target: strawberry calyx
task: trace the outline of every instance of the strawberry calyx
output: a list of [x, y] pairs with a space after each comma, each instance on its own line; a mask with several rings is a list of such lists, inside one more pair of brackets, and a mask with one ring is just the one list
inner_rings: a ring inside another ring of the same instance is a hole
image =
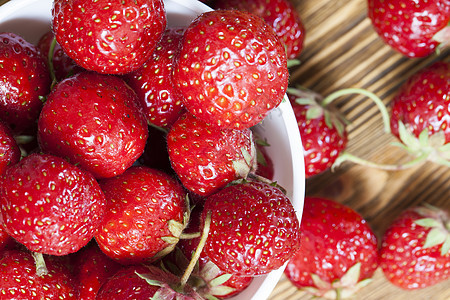
[[432, 39], [439, 43], [438, 47], [436, 49], [436, 54], [439, 55], [441, 51], [449, 47], [450, 45], [450, 21], [448, 24], [434, 35]]
[[202, 299], [192, 288], [184, 286], [179, 285], [177, 281], [177, 277], [172, 274], [153, 266], [147, 266], [149, 273], [140, 273], [136, 271], [135, 272], [136, 275], [147, 282], [147, 284], [154, 286], [159, 287], [151, 299], [168, 299], [185, 300]]
[[440, 254], [443, 256], [450, 252], [450, 219], [448, 214], [444, 211], [430, 205], [425, 205], [427, 206], [418, 207], [414, 209], [422, 218], [414, 221], [415, 224], [424, 227], [431, 229], [427, 234], [425, 242], [423, 246], [424, 249], [429, 248], [436, 246], [441, 245], [440, 250]]
[[345, 129], [345, 125], [349, 124], [349, 121], [347, 120], [341, 115], [336, 111], [331, 111], [323, 101], [324, 100], [323, 96], [313, 91], [300, 86], [294, 88], [288, 88], [288, 93], [297, 97], [294, 103], [305, 106], [309, 106], [306, 112], [306, 120], [316, 119], [323, 116], [326, 124], [330, 128], [336, 128], [340, 136], [343, 136]]
[[257, 169], [257, 163], [258, 163], [257, 159], [258, 155], [257, 156], [257, 151], [253, 137], [253, 133], [250, 131], [251, 135], [250, 138], [251, 142], [250, 153], [245, 147], [241, 147], [242, 158], [238, 160], [232, 162], [234, 170], [239, 178], [247, 178], [249, 174]]
[[372, 280], [371, 278], [364, 279], [358, 282], [360, 275], [361, 268], [361, 264], [362, 263], [358, 262], [350, 268], [347, 271], [341, 278], [336, 280], [331, 283], [323, 280], [316, 274], [311, 274], [315, 287], [305, 287], [301, 289], [315, 296], [320, 297], [326, 299], [333, 299], [337, 300], [344, 299], [348, 298], [353, 295], [362, 288], [368, 285]]
[[153, 258], [157, 259], [165, 256], [174, 250], [177, 244], [181, 238], [193, 238], [198, 237], [198, 233], [188, 234], [183, 233], [184, 229], [188, 226], [191, 214], [190, 202], [188, 194], [186, 194], [185, 201], [185, 206], [186, 208], [183, 214], [183, 218], [182, 222], [174, 220], [168, 220], [168, 228], [171, 234], [171, 235], [161, 237], [162, 240], [166, 242], [169, 245], [157, 253]]

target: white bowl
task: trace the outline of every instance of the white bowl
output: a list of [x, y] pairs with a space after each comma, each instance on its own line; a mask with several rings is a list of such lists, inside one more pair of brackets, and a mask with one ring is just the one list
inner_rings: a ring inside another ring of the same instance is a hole
[[[270, 145], [267, 150], [273, 161], [275, 168], [274, 178], [280, 185], [284, 187], [295, 208], [300, 222], [303, 209], [305, 183], [304, 160], [301, 141], [296, 120], [286, 96], [284, 101], [265, 118], [255, 129], [261, 136], [267, 139]], [[51, 21], [52, 0], [12, 0], [0, 7], [0, 32], [13, 32], [20, 35], [30, 42], [36, 44], [42, 35], [50, 29]], [[186, 26], [198, 15], [211, 9], [200, 1], [186, 0], [164, 0], [169, 26]], [[231, 300], [262, 300], [267, 299], [283, 273], [283, 267], [266, 275], [255, 278], [249, 287]]]

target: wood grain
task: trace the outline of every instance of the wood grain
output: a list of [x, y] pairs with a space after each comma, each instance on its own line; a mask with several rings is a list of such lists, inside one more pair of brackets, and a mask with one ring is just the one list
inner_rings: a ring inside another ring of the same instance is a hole
[[[370, 21], [367, 17], [367, 0], [291, 0], [300, 14], [306, 29], [306, 37], [304, 50], [300, 56], [301, 65], [291, 70], [290, 84], [303, 86], [325, 95], [340, 89], [354, 87], [363, 88], [375, 93], [388, 105], [399, 87], [408, 77], [422, 68], [438, 60], [449, 61], [449, 51], [421, 59], [410, 59], [402, 56], [383, 43], [374, 31]], [[327, 197], [348, 205], [360, 213], [371, 225], [377, 235], [381, 237], [389, 223], [404, 209], [425, 202], [450, 209], [450, 169], [430, 163], [406, 170], [394, 172], [381, 171], [346, 163], [334, 172], [328, 171], [306, 181], [306, 194]], [[389, 164], [407, 161], [410, 157], [401, 150], [390, 145], [396, 139], [384, 133], [381, 116], [376, 107], [370, 100], [361, 96], [350, 96], [337, 100], [337, 107], [352, 123], [349, 127], [349, 152], [372, 161]], [[372, 283], [355, 295], [355, 299], [374, 300], [450, 300], [450, 285], [448, 281], [426, 289], [414, 291], [404, 291], [390, 284], [384, 277], [381, 270], [377, 270]], [[293, 286], [284, 276], [268, 299], [273, 300], [293, 300], [310, 299], [311, 297]]]

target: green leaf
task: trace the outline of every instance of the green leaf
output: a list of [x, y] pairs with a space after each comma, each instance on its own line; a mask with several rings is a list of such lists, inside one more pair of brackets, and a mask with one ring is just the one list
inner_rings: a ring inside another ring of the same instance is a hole
[[447, 254], [448, 252], [449, 254], [450, 248], [450, 235], [447, 235], [447, 237], [441, 248], [441, 255], [443, 256]]
[[317, 106], [313, 106], [309, 108], [306, 113], [306, 119], [309, 120], [315, 119], [323, 115], [323, 109], [321, 107]]
[[439, 221], [435, 219], [431, 218], [425, 218], [421, 219], [414, 221], [414, 223], [421, 226], [430, 228], [431, 227], [442, 227], [442, 222]]
[[361, 264], [362, 263], [358, 262], [350, 268], [347, 271], [341, 278], [340, 281], [342, 287], [350, 287], [355, 286], [358, 282], [360, 276]]
[[423, 244], [423, 248], [430, 248], [443, 243], [445, 242], [448, 235], [448, 232], [443, 232], [445, 231], [441, 228], [433, 228], [428, 234], [424, 246]]
[[210, 285], [214, 287], [219, 286], [223, 284], [229, 280], [232, 276], [231, 274], [224, 274], [220, 276], [219, 276], [214, 279], [210, 281]]

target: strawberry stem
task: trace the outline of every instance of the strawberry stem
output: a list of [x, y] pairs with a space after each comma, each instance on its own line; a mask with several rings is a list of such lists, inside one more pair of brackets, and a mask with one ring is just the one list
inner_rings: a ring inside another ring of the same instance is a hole
[[34, 259], [36, 268], [36, 275], [40, 277], [48, 274], [48, 270], [46, 266], [45, 260], [42, 253], [34, 252], [32, 252], [32, 255]]
[[206, 243], [207, 238], [209, 233], [211, 221], [211, 211], [208, 211], [206, 216], [205, 219], [203, 228], [200, 240], [198, 245], [182, 277], [180, 283], [182, 288], [184, 288], [188, 281], [191, 274], [194, 269]]
[[404, 164], [393, 165], [387, 164], [378, 164], [361, 158], [344, 151], [338, 157], [332, 166], [332, 170], [340, 166], [343, 162], [348, 161], [353, 162], [357, 164], [365, 166], [379, 169], [389, 171], [397, 171], [407, 169], [419, 165], [427, 160], [428, 154], [421, 155], [415, 159]]
[[363, 89], [357, 88], [348, 88], [346, 89], [342, 89], [330, 94], [324, 98], [322, 102], [322, 106], [325, 107], [333, 101], [339, 97], [351, 94], [360, 94], [365, 96], [369, 98], [374, 101], [381, 113], [384, 125], [384, 129], [386, 133], [391, 133], [390, 121], [390, 117], [387, 109], [382, 100], [378, 96], [371, 92]]
[[57, 43], [56, 38], [53, 38], [52, 42], [50, 45], [49, 51], [47, 59], [48, 59], [48, 64], [51, 78], [52, 82], [51, 84], [51, 88], [52, 90], [54, 86], [57, 82], [53, 62], [54, 51]]

